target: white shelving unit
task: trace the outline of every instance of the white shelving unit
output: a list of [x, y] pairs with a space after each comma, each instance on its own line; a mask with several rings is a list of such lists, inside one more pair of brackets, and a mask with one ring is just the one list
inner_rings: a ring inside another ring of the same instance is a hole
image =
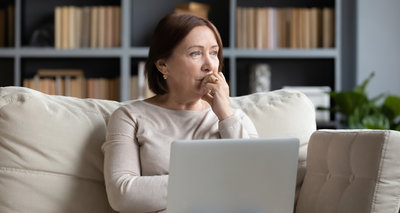
[[[55, 59], [60, 60], [74, 58], [72, 59], [98, 58], [100, 64], [102, 59], [109, 58], [119, 61], [119, 70], [115, 70], [121, 78], [120, 96], [122, 102], [130, 99], [130, 76], [132, 72], [132, 62], [146, 59], [148, 52], [148, 42], [157, 19], [173, 11], [175, 4], [188, 1], [183, 0], [163, 1], [151, 0], [147, 1], [139, 0], [120, 0], [122, 11], [122, 22], [121, 47], [106, 49], [86, 49], [60, 50], [49, 47], [29, 47], [23, 43], [22, 33], [27, 31], [22, 29], [25, 25], [22, 18], [26, 18], [26, 14], [21, 14], [27, 9], [23, 6], [30, 0], [15, 0], [15, 48], [0, 48], [0, 67], [3, 60], [13, 60], [13, 85], [20, 86], [24, 76], [24, 60], [47, 59]], [[342, 29], [350, 27], [341, 24], [346, 20], [346, 14], [342, 14], [342, 8], [346, 6], [342, 0], [321, 0], [329, 5], [333, 4], [335, 9], [335, 47], [327, 49], [277, 49], [271, 50], [241, 49], [235, 48], [236, 32], [236, 9], [244, 1], [234, 0], [225, 0], [219, 1], [206, 0], [201, 1], [212, 5], [211, 9], [220, 10], [210, 14], [210, 20], [214, 22], [220, 30], [224, 45], [225, 69], [230, 80], [231, 96], [243, 95], [249, 82], [242, 82], [241, 76], [246, 75], [246, 70], [240, 69], [253, 62], [275, 60], [274, 63], [290, 64], [294, 60], [308, 65], [300, 71], [299, 75], [309, 67], [313, 69], [313, 62], [321, 61], [333, 72], [333, 76], [327, 70], [328, 80], [335, 90], [351, 87], [350, 83], [342, 84], [344, 78], [353, 76], [354, 70], [346, 70], [351, 62], [347, 59], [346, 64], [342, 64], [343, 52], [347, 49], [343, 49], [342, 38], [346, 36]], [[61, 5], [77, 3], [79, 1], [44, 0], [36, 0], [39, 5], [51, 2]], [[306, 7], [316, 1], [309, 0], [299, 0]], [[247, 0], [268, 6], [270, 1]], [[89, 0], [87, 1], [80, 1], [79, 5], [87, 3], [96, 4]], [[293, 1], [283, 1], [282, 1], [288, 8]], [[116, 1], [107, 0], [99, 1], [99, 4]], [[314, 73], [327, 71], [325, 70], [313, 70]], [[273, 5], [280, 1], [273, 0]], [[0, 78], [0, 87], [2, 84], [3, 80]], [[219, 20], [216, 24], [213, 20]], [[38, 14], [45, 15], [39, 12]]]

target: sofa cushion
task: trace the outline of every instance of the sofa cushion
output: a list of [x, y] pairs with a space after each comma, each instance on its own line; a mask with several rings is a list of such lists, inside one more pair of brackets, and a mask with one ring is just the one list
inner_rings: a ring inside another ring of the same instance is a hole
[[100, 147], [104, 141], [106, 124], [108, 117], [121, 103], [111, 101], [84, 99], [60, 96], [50, 96], [30, 89], [14, 87], [0, 88], [0, 212], [89, 212], [113, 212], [108, 204], [103, 179], [103, 156]]
[[396, 131], [370, 130], [319, 130], [313, 134], [310, 140], [307, 161], [307, 170], [305, 178], [297, 205], [296, 213], [318, 213], [322, 212], [326, 213], [347, 212], [379, 213], [398, 212], [400, 201], [400, 132]]

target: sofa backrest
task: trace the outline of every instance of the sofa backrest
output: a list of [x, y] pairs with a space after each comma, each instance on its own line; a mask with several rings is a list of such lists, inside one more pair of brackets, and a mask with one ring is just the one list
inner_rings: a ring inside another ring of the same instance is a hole
[[377, 213], [395, 213], [399, 212], [400, 198], [400, 132], [392, 130], [365, 130], [320, 130], [313, 133], [310, 139], [307, 160], [307, 171], [297, 204], [296, 213], [325, 213], [348, 212]]
[[245, 96], [235, 97], [231, 98], [231, 103], [232, 107], [241, 109], [248, 115], [255, 125], [260, 137], [294, 137], [299, 138], [300, 143], [299, 152], [299, 162], [297, 175], [296, 194], [296, 201], [304, 178], [306, 169], [306, 161], [308, 142], [311, 135], [316, 129], [315, 108], [310, 99], [306, 97], [303, 93], [293, 90], [284, 89], [270, 92], [250, 94]]
[[[0, 92], [0, 212], [95, 212], [113, 212], [108, 203], [104, 185], [103, 172], [103, 154], [100, 148], [105, 139], [107, 121], [112, 112], [124, 103], [112, 101], [89, 99], [80, 99], [71, 97], [47, 95], [30, 89], [19, 87], [1, 87]], [[282, 90], [272, 92], [255, 94], [231, 99], [232, 107], [241, 108], [253, 121], [260, 135], [264, 137], [291, 136], [300, 138], [302, 146], [301, 150], [305, 149], [311, 134], [315, 129], [315, 117], [314, 108], [309, 100], [303, 94], [293, 91]]]

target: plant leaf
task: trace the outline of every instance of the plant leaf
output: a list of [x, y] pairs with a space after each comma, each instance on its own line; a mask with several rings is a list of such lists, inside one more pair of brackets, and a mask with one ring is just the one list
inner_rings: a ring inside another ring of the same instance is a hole
[[365, 128], [370, 129], [390, 129], [390, 122], [388, 118], [382, 114], [373, 114], [375, 115], [370, 115], [362, 118], [362, 124]]
[[352, 91], [345, 91], [343, 92], [335, 93], [332, 97], [335, 102], [337, 109], [338, 112], [342, 113], [347, 116], [349, 116], [354, 113], [354, 112], [356, 108], [357, 107], [366, 103], [368, 103], [368, 100], [366, 96], [362, 94], [356, 93]]
[[400, 131], [400, 124], [398, 124], [394, 130]]
[[393, 95], [389, 95], [386, 99], [383, 105], [385, 107], [391, 110], [393, 113], [394, 118], [395, 118], [400, 115], [400, 97], [395, 96]]
[[365, 94], [365, 89], [371, 80], [375, 75], [375, 74], [376, 73], [372, 72], [367, 79], [365, 79], [361, 85], [357, 86], [352, 90], [357, 93]]

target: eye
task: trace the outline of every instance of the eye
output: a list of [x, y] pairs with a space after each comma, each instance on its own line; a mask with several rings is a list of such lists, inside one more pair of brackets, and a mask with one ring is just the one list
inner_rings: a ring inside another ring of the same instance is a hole
[[212, 52], [211, 50], [211, 55], [217, 55], [218, 53], [218, 51], [217, 50], [213, 50]]
[[194, 51], [190, 53], [190, 56], [194, 57], [202, 55], [201, 54], [201, 52], [199, 51]]

